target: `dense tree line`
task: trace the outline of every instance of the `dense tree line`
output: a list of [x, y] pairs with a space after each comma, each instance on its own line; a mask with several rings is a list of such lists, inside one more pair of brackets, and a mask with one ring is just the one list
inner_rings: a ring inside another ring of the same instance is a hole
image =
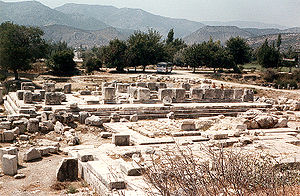
[[[127, 67], [133, 67], [142, 66], [144, 72], [147, 65], [155, 64], [162, 61], [171, 62], [178, 66], [191, 66], [195, 72], [197, 68], [204, 67], [213, 68], [215, 72], [218, 69], [232, 69], [236, 72], [240, 72], [239, 66], [250, 62], [254, 59], [265, 68], [276, 68], [284, 66], [289, 67], [293, 67], [297, 61], [298, 55], [291, 47], [286, 53], [281, 53], [280, 49], [282, 41], [279, 34], [277, 41], [270, 44], [267, 39], [255, 52], [250, 48], [245, 39], [240, 37], [230, 38], [224, 46], [218, 41], [211, 40], [198, 44], [187, 46], [182, 39], [174, 38], [174, 31], [172, 28], [165, 39], [155, 30], [150, 29], [148, 32], [136, 31], [125, 41], [117, 39], [111, 40], [108, 45], [100, 47], [94, 47], [83, 54], [84, 62], [84, 66], [87, 72], [98, 70], [103, 66], [110, 68], [116, 68], [117, 71], [122, 72]], [[18, 80], [18, 71], [25, 71], [30, 69], [32, 63], [41, 58], [46, 59], [46, 64], [53, 74], [62, 75], [67, 75], [76, 74], [76, 65], [73, 60], [74, 56], [73, 49], [68, 47], [65, 42], [53, 43], [46, 42], [42, 37], [44, 33], [39, 28], [22, 26], [14, 24], [10, 22], [5, 22], [0, 25], [0, 68], [12, 71]]]

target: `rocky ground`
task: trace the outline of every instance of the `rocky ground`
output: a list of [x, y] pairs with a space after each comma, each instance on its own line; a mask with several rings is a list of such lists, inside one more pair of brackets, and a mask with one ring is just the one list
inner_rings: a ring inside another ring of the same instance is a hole
[[[262, 131], [250, 131], [256, 129], [284, 128], [288, 127], [294, 130], [300, 126], [300, 111], [299, 96], [299, 90], [287, 90], [271, 89], [266, 87], [213, 80], [208, 80], [210, 85], [214, 83], [218, 86], [222, 84], [227, 87], [240, 88], [248, 88], [255, 89], [258, 102], [273, 104], [273, 109], [268, 113], [261, 113], [258, 111], [250, 111], [243, 115], [235, 118], [221, 116], [214, 118], [201, 118], [197, 119], [191, 123], [183, 119], [177, 120], [172, 119], [153, 121], [142, 121], [130, 123], [127, 127], [141, 134], [153, 138], [157, 138], [165, 136], [175, 136], [171, 134], [183, 131], [182, 123], [189, 127], [194, 122], [195, 126], [193, 130], [205, 132], [216, 131], [224, 131], [233, 130], [233, 135], [238, 134], [245, 136], [258, 137], [267, 134]], [[69, 146], [70, 142], [67, 134], [60, 134], [54, 131], [46, 134], [34, 134], [30, 135], [30, 139], [21, 140], [17, 143], [13, 144], [9, 143], [0, 143], [1, 147], [15, 146], [19, 147], [20, 160], [19, 164], [18, 173], [24, 175], [24, 178], [18, 179], [4, 175], [0, 176], [0, 195], [64, 195], [68, 194], [83, 195], [98, 195], [85, 182], [80, 181], [69, 183], [58, 183], [56, 180], [56, 170], [61, 160], [68, 156], [62, 151], [45, 156], [31, 162], [24, 162], [22, 155], [32, 147], [41, 147], [40, 144], [46, 141], [50, 141], [59, 144], [61, 150]], [[62, 89], [65, 83], [71, 83], [75, 91], [88, 89], [95, 90], [98, 85], [105, 81], [119, 80], [125, 82], [130, 82], [133, 76], [138, 77], [147, 81], [152, 75], [136, 74], [129, 74], [131, 75], [106, 73], [103, 72], [98, 75], [88, 76], [80, 76], [69, 78], [58, 78], [50, 76], [39, 76], [34, 82], [39, 84], [48, 79], [57, 80], [57, 87]], [[72, 132], [68, 129], [71, 133], [74, 132], [82, 145], [93, 145], [97, 148], [103, 144], [111, 143], [111, 139], [105, 139], [100, 136], [104, 129], [78, 124]], [[161, 80], [165, 82], [175, 81], [175, 85], [188, 78], [192, 79], [196, 86], [201, 84], [196, 81], [205, 79], [205, 76], [201, 74], [195, 74], [185, 71], [176, 71], [169, 76], [163, 76]], [[295, 140], [300, 140], [299, 134], [293, 136]], [[153, 73], [153, 77], [157, 74]]]

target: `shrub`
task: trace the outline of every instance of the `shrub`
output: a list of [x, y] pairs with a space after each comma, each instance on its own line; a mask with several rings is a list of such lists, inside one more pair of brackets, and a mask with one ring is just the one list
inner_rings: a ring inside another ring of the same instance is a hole
[[185, 196], [192, 195], [285, 195], [286, 186], [292, 187], [297, 184], [298, 174], [286, 168], [275, 167], [276, 163], [272, 157], [261, 154], [251, 154], [246, 152], [226, 151], [221, 147], [219, 150], [203, 149], [204, 154], [200, 156], [195, 156], [190, 149], [183, 150], [178, 147], [178, 151], [174, 150], [166, 151], [156, 158], [152, 157], [152, 160], [145, 171], [144, 177], [147, 182], [154, 186], [157, 191], [162, 195], [181, 195]]

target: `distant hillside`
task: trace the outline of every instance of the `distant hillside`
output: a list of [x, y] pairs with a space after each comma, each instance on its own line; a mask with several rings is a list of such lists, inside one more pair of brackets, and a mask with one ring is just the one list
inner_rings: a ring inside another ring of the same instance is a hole
[[191, 33], [204, 26], [202, 23], [198, 22], [191, 21], [183, 19], [178, 19], [170, 18], [152, 14], [143, 10], [139, 9], [123, 8], [120, 9], [112, 6], [92, 5], [78, 4], [69, 3], [55, 9], [66, 14], [73, 14], [78, 13], [84, 15], [88, 17], [93, 17], [110, 25], [114, 27], [128, 29], [138, 30], [145, 31], [150, 28], [152, 28], [158, 31], [163, 35], [167, 35], [167, 34], [171, 28], [174, 28], [175, 36], [180, 37], [186, 36]]
[[7, 21], [11, 21], [18, 24], [36, 26], [55, 25], [53, 24], [71, 26], [77, 28], [89, 30], [99, 30], [108, 27], [106, 24], [94, 18], [90, 17], [80, 14], [75, 14], [69, 15], [50, 8], [36, 1], [15, 2], [11, 3], [4, 2], [0, 1], [0, 23]]
[[267, 29], [286, 29], [289, 27], [281, 26], [283, 25], [273, 24], [269, 24], [260, 22], [250, 21], [231, 21], [227, 22], [213, 21], [203, 21], [202, 23], [206, 24], [204, 25], [215, 26], [236, 26], [240, 28], [250, 28]]
[[201, 28], [188, 36], [184, 37], [184, 41], [188, 44], [199, 43], [206, 41], [207, 41], [211, 38], [214, 40], [220, 40], [223, 45], [229, 38], [234, 37], [241, 36], [239, 37], [247, 38], [253, 36], [252, 34], [244, 30], [234, 26], [206, 26], [202, 28]]
[[90, 48], [94, 46], [98, 46], [107, 45], [111, 39], [117, 38], [123, 40], [127, 39], [132, 32], [131, 31], [119, 30], [112, 27], [109, 27], [102, 30], [85, 30], [77, 29], [73, 27], [70, 27], [62, 25], [48, 25], [50, 26], [46, 26], [42, 27], [45, 33], [44, 37], [46, 40], [58, 42], [56, 41], [63, 41], [67, 42], [69, 46], [76, 47], [82, 46]]
[[[298, 33], [287, 33], [285, 34], [281, 34], [282, 38], [282, 42], [281, 47], [282, 50], [288, 50], [290, 46], [291, 46], [296, 49], [300, 49], [300, 34]], [[275, 35], [268, 35], [260, 36], [256, 37], [248, 38], [248, 41], [247, 41], [252, 48], [257, 48], [262, 45], [265, 40], [268, 39], [269, 43], [276, 42], [277, 38], [278, 38], [278, 34], [273, 34]]]

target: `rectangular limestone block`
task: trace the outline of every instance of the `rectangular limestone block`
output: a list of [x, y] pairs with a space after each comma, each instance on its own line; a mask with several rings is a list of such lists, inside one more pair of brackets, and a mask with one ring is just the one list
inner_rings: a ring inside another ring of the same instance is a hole
[[192, 89], [191, 90], [191, 98], [194, 100], [202, 100], [203, 98], [204, 93], [204, 89], [194, 88]]
[[185, 101], [186, 95], [186, 90], [183, 88], [179, 88], [177, 89], [173, 89], [173, 95], [174, 93], [173, 101], [177, 103], [181, 103]]
[[243, 90], [241, 89], [235, 89], [234, 92], [234, 99], [239, 100], [241, 100], [243, 96]]
[[126, 184], [123, 177], [121, 176], [120, 175], [117, 170], [111, 167], [106, 163], [102, 161], [91, 161], [86, 163], [86, 170], [87, 170], [95, 175], [96, 179], [94, 180], [99, 180], [103, 184], [105, 185], [107, 189], [112, 190], [116, 189], [117, 190], [126, 188]]
[[174, 96], [173, 89], [159, 89], [158, 94], [159, 101], [160, 99], [162, 101], [165, 97], [169, 96], [172, 100]]
[[226, 99], [230, 100], [234, 99], [234, 89], [225, 89], [224, 92], [224, 99]]
[[221, 99], [220, 100], [224, 98], [224, 90], [222, 89], [215, 89], [215, 96], [216, 94], [215, 98], [217, 99]]
[[123, 173], [124, 173], [128, 176], [140, 176], [142, 174], [143, 168], [135, 162], [131, 161], [133, 162], [127, 162], [121, 159], [120, 164], [120, 168]]
[[128, 92], [129, 84], [126, 84], [120, 83], [118, 84], [117, 85], [117, 93], [127, 93]]
[[130, 144], [130, 135], [124, 134], [114, 134], [112, 139], [112, 143], [116, 145], [117, 146], [129, 146]]
[[18, 148], [16, 147], [7, 147], [5, 148], [0, 148], [0, 160], [2, 160], [3, 155], [7, 154], [12, 155], [16, 155], [18, 161]]
[[13, 175], [17, 174], [17, 156], [15, 155], [4, 154], [2, 158], [2, 169], [4, 174], [6, 175], [15, 176]]
[[146, 88], [138, 88], [137, 99], [140, 101], [149, 101], [150, 99], [150, 89]]
[[215, 99], [216, 97], [216, 89], [205, 89], [204, 94], [204, 99]]
[[102, 92], [103, 100], [115, 100], [116, 96], [116, 89], [113, 87], [106, 87], [102, 89]]

